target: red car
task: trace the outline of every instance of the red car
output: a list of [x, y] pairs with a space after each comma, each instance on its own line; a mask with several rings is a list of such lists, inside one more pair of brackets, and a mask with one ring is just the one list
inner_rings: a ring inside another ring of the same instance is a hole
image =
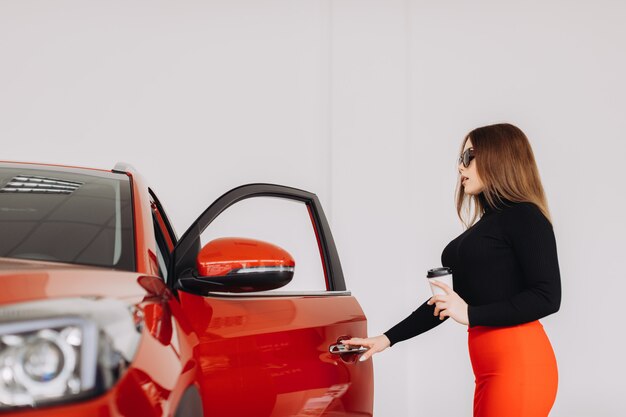
[[[367, 336], [366, 318], [356, 299], [347, 290], [332, 235], [318, 198], [309, 192], [268, 183], [244, 185], [225, 193], [206, 209], [180, 238], [175, 234], [157, 197], [137, 171], [121, 163], [110, 171], [61, 166], [0, 162], [0, 412], [8, 415], [31, 416], [248, 416], [372, 416], [373, 384], [372, 361], [357, 361], [362, 349], [351, 349], [337, 343], [344, 338]], [[302, 203], [313, 228], [322, 286], [318, 291], [292, 290], [296, 262], [288, 251], [266, 241], [244, 237], [218, 237], [201, 246], [200, 236], [224, 211], [243, 200], [270, 197]]]

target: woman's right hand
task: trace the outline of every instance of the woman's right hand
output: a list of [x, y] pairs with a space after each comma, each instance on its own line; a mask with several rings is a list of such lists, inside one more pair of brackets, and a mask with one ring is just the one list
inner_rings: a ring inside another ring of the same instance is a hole
[[342, 339], [341, 343], [352, 346], [364, 346], [370, 348], [365, 352], [363, 353], [359, 359], [359, 361], [364, 361], [370, 358], [374, 354], [382, 351], [386, 349], [391, 345], [390, 341], [385, 334], [374, 337], [368, 338], [355, 338], [343, 340]]

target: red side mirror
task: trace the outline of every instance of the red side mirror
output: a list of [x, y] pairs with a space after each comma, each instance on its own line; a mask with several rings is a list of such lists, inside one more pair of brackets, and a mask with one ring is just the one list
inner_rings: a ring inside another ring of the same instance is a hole
[[[282, 248], [267, 242], [252, 239], [227, 237], [213, 240], [205, 245], [198, 255], [196, 260], [197, 276], [193, 282], [209, 291], [243, 292], [254, 291], [261, 291], [279, 288], [290, 282], [294, 274], [295, 262], [290, 254]], [[205, 285], [201, 285], [200, 281], [204, 281]], [[187, 285], [192, 284], [191, 280]]]

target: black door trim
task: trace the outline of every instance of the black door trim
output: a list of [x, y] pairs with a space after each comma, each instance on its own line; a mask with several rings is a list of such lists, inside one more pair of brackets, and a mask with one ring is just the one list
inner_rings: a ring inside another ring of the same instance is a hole
[[[228, 191], [212, 203], [187, 230], [178, 241], [172, 253], [170, 277], [178, 277], [187, 270], [195, 268], [195, 260], [200, 247], [199, 241], [201, 233], [227, 208], [242, 200], [254, 197], [276, 197], [299, 201], [307, 205], [318, 237], [318, 241], [329, 291], [346, 291], [344, 278], [339, 258], [332, 234], [319, 200], [315, 194], [302, 190], [281, 185], [257, 183], [244, 185]], [[177, 279], [170, 279], [172, 286]]]

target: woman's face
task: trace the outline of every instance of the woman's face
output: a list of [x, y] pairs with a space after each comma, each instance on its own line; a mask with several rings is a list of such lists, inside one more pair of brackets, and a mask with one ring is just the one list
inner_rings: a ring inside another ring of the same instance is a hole
[[[458, 166], [459, 172], [461, 176], [462, 185], [465, 193], [473, 195], [480, 194], [485, 188], [483, 183], [478, 174], [476, 167], [476, 163], [474, 159], [472, 159], [468, 167], [465, 167], [461, 161]], [[463, 152], [468, 149], [473, 147], [473, 146], [469, 137], [464, 146]]]

